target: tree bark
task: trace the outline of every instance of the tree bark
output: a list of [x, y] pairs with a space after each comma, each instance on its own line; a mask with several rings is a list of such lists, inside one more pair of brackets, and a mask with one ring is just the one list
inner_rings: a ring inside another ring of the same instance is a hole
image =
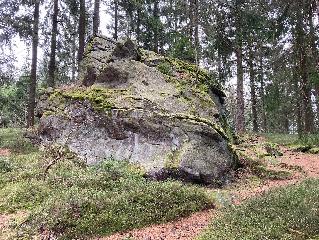
[[72, 73], [71, 78], [72, 83], [74, 83], [76, 78], [76, 69], [77, 65], [76, 62], [77, 64], [76, 48], [76, 34], [73, 34], [72, 41]]
[[85, 41], [86, 23], [86, 11], [85, 0], [80, 0], [80, 9], [79, 26], [78, 33], [79, 41], [78, 58], [78, 62], [80, 62], [83, 58], [84, 51], [85, 45]]
[[52, 19], [52, 25], [51, 42], [51, 46], [50, 59], [48, 71], [48, 84], [47, 82], [48, 87], [50, 87], [54, 88], [55, 86], [55, 81], [56, 61], [56, 48], [57, 42], [58, 26], [58, 22], [59, 2], [58, 0], [54, 0], [54, 5]]
[[114, 0], [114, 33], [113, 37], [117, 42], [118, 38], [118, 0]]
[[[311, 45], [312, 55], [313, 59], [312, 59], [314, 71], [319, 75], [319, 55], [318, 50], [316, 44], [316, 37], [314, 23], [314, 11], [316, 11], [317, 7], [316, 3], [315, 1], [310, 9], [308, 17], [309, 17], [309, 32]], [[319, 82], [318, 82], [314, 84], [314, 87], [316, 99], [317, 117], [317, 123], [319, 123]]]
[[258, 126], [258, 121], [257, 104], [256, 89], [255, 78], [256, 76], [254, 66], [254, 62], [253, 64], [254, 59], [253, 50], [251, 45], [250, 43], [249, 50], [249, 56], [248, 61], [249, 69], [250, 81], [251, 99], [251, 106], [252, 116], [253, 132], [257, 132], [259, 131]]
[[94, 36], [98, 35], [99, 31], [100, 19], [99, 10], [100, 12], [100, 0], [95, 0], [94, 3], [94, 7], [93, 24], [93, 36]]
[[314, 130], [314, 116], [312, 107], [311, 92], [311, 88], [310, 83], [308, 77], [307, 54], [307, 48], [305, 35], [306, 35], [304, 28], [304, 16], [301, 11], [305, 6], [300, 2], [300, 9], [297, 13], [296, 32], [297, 36], [297, 44], [299, 63], [299, 71], [301, 79], [301, 88], [302, 100], [304, 112], [303, 121], [304, 119], [304, 133], [312, 133]]
[[263, 56], [261, 53], [259, 61], [260, 72], [259, 74], [260, 80], [260, 90], [261, 106], [262, 110], [261, 119], [261, 125], [263, 132], [267, 132], [267, 119], [265, 101], [265, 90], [264, 73], [264, 67], [263, 60]]
[[244, 94], [243, 81], [244, 83], [243, 76], [243, 71], [242, 54], [242, 50], [241, 46], [236, 48], [236, 52], [237, 72], [237, 102], [236, 121], [236, 126], [237, 132], [242, 133], [245, 131], [245, 127], [244, 110]]
[[241, 4], [240, 2], [236, 2], [236, 17], [235, 21], [236, 27], [236, 44], [235, 51], [236, 55], [237, 71], [237, 100], [236, 121], [236, 129], [238, 133], [243, 133], [245, 130], [244, 103], [244, 87], [243, 89], [244, 78], [243, 74], [244, 74], [243, 68], [242, 49], [242, 27]]
[[28, 107], [28, 111], [27, 126], [28, 128], [34, 126], [34, 121], [35, 99], [36, 90], [37, 74], [37, 51], [39, 39], [38, 35], [39, 29], [39, 16], [40, 0], [35, 0], [34, 7], [33, 29], [32, 44], [32, 61], [31, 68], [29, 92]]
[[199, 33], [199, 9], [198, 0], [194, 0], [194, 34], [194, 38], [195, 56], [195, 63], [198, 69], [197, 68], [197, 73], [198, 75], [200, 56], [200, 50]]
[[136, 27], [136, 40], [138, 45], [140, 45], [141, 41], [141, 14], [140, 10], [138, 11], [137, 12]]
[[158, 27], [159, 21], [159, 0], [155, 0], [154, 5], [154, 7], [153, 16], [157, 23], [154, 29], [154, 41], [153, 45], [154, 43], [153, 51], [157, 53], [159, 52], [159, 25]]

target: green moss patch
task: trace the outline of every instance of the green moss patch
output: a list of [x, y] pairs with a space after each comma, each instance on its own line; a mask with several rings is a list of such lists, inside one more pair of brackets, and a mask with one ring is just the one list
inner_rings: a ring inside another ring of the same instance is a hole
[[177, 59], [168, 57], [164, 57], [160, 55], [150, 51], [140, 50], [141, 56], [141, 61], [148, 65], [155, 66], [162, 73], [168, 76], [172, 77], [186, 87], [191, 88], [195, 85], [196, 88], [204, 92], [208, 93], [208, 89], [212, 91], [218, 95], [224, 97], [225, 94], [221, 85], [214, 78], [208, 71], [204, 70], [193, 64]]
[[310, 134], [302, 136], [298, 136], [297, 134], [266, 134], [265, 137], [271, 142], [287, 146], [288, 147], [292, 150], [298, 152], [302, 152], [306, 153], [317, 154], [319, 153], [318, 148], [319, 150], [319, 134]]
[[127, 92], [127, 90], [117, 89], [109, 89], [101, 87], [95, 86], [90, 87], [86, 88], [79, 87], [71, 89], [63, 90], [57, 90], [52, 94], [50, 95], [49, 100], [55, 102], [65, 103], [65, 99], [76, 100], [84, 101], [86, 100], [90, 102], [95, 110], [102, 111], [107, 111], [115, 107], [115, 105], [113, 101], [114, 97], [118, 96]]

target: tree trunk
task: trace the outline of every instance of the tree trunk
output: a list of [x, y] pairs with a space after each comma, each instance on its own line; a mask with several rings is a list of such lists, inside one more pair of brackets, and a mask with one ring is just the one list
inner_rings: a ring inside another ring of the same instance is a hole
[[114, 0], [114, 33], [113, 37], [117, 42], [118, 38], [118, 6], [119, 8], [118, 4], [118, 0]]
[[188, 8], [189, 14], [188, 12], [189, 16], [189, 28], [188, 26], [189, 36], [190, 40], [193, 41], [194, 29], [195, 22], [194, 15], [195, 0], [190, 0], [189, 3], [189, 10]]
[[98, 35], [99, 31], [100, 19], [99, 10], [100, 12], [100, 0], [95, 0], [94, 2], [94, 6], [93, 23], [93, 36], [94, 36]]
[[248, 61], [249, 69], [250, 81], [251, 99], [251, 106], [252, 116], [253, 132], [258, 132], [258, 122], [257, 105], [256, 88], [255, 81], [255, 77], [254, 62], [253, 64], [254, 59], [253, 50], [251, 45], [250, 43], [249, 50], [249, 56]]
[[242, 30], [241, 7], [241, 3], [236, 2], [236, 7], [236, 40], [236, 47], [235, 52], [236, 52], [237, 74], [237, 101], [236, 122], [236, 129], [238, 133], [242, 133], [245, 131], [244, 102], [244, 90], [243, 85], [244, 81], [244, 77], [242, 54]]
[[28, 106], [28, 111], [27, 126], [28, 128], [34, 126], [34, 120], [35, 100], [36, 87], [37, 77], [37, 52], [39, 37], [38, 38], [39, 26], [39, 16], [40, 0], [36, 0], [34, 4], [33, 34], [32, 39], [32, 59], [30, 79], [29, 93]]
[[[199, 9], [198, 0], [194, 0], [194, 20], [194, 38], [195, 56], [195, 63], [197, 67], [197, 75], [198, 73], [199, 68], [200, 54], [200, 50], [199, 33]], [[198, 76], [197, 77], [198, 79]]]
[[[319, 74], [319, 55], [318, 50], [316, 44], [316, 37], [314, 23], [314, 12], [317, 8], [316, 3], [314, 2], [311, 9], [310, 8], [309, 17], [309, 33], [310, 37], [312, 54], [313, 60], [312, 59], [313, 65], [313, 70], [317, 72], [318, 76]], [[317, 117], [317, 122], [319, 125], [319, 82], [318, 82], [313, 85], [315, 85], [314, 87], [316, 99]]]
[[266, 114], [265, 97], [265, 91], [264, 74], [263, 56], [261, 53], [259, 61], [260, 73], [260, 90], [261, 106], [262, 110], [261, 121], [261, 125], [263, 132], [267, 132], [267, 118]]
[[242, 50], [241, 46], [236, 49], [237, 74], [237, 102], [236, 121], [236, 128], [239, 133], [243, 133], [245, 130], [244, 107], [244, 94], [243, 81], [244, 83], [243, 75], [243, 71], [242, 54]]
[[141, 41], [141, 11], [139, 11], [137, 12], [136, 27], [136, 40], [138, 45], [140, 45]]
[[[297, 16], [297, 23], [296, 27], [297, 39], [297, 45], [299, 61], [299, 71], [301, 79], [301, 91], [303, 102], [302, 100], [304, 112], [304, 133], [312, 133], [314, 130], [314, 118], [312, 106], [311, 93], [311, 88], [308, 76], [307, 53], [307, 49], [304, 26], [303, 22], [304, 18], [302, 11], [298, 11]], [[304, 9], [302, 2], [300, 5], [300, 9]]]
[[56, 61], [56, 53], [57, 37], [58, 31], [57, 26], [58, 28], [58, 22], [59, 2], [58, 0], [54, 0], [54, 6], [52, 18], [52, 25], [51, 44], [51, 49], [49, 66], [48, 73], [48, 84], [47, 82], [48, 87], [50, 87], [54, 88], [55, 86], [55, 81]]
[[72, 43], [72, 73], [71, 78], [72, 83], [74, 83], [76, 78], [76, 68], [77, 64], [76, 66], [77, 61], [76, 52], [76, 34], [73, 34]]
[[296, 52], [294, 62], [293, 74], [294, 94], [294, 104], [295, 114], [297, 126], [297, 132], [300, 137], [303, 133], [304, 126], [303, 125], [302, 117], [303, 115], [302, 106], [301, 101], [302, 103], [302, 97], [300, 93], [300, 77], [298, 53], [298, 43], [297, 37], [296, 35], [295, 37], [295, 41], [297, 44], [296, 43], [293, 47], [294, 52]]
[[159, 49], [159, 27], [158, 25], [160, 20], [159, 19], [159, 0], [155, 0], [154, 4], [154, 8], [153, 15], [154, 19], [156, 19], [156, 25], [154, 29], [154, 40], [153, 51], [157, 53], [158, 53]]
[[85, 0], [80, 0], [80, 9], [79, 26], [78, 33], [79, 41], [78, 58], [78, 62], [80, 62], [83, 58], [84, 51], [85, 45], [85, 41], [86, 23], [86, 11]]
[[319, 85], [316, 85], [315, 88], [316, 105], [317, 113], [316, 111], [317, 115], [317, 130], [319, 126]]

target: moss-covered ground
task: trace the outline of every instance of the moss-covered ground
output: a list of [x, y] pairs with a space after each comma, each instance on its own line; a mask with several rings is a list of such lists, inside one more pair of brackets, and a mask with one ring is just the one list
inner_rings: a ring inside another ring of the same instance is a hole
[[319, 154], [319, 134], [309, 134], [301, 136], [299, 136], [296, 134], [265, 134], [266, 139], [268, 139], [268, 141], [286, 146], [293, 150], [297, 152], [305, 152], [313, 154]]
[[281, 170], [269, 168], [269, 164], [276, 166], [277, 162], [276, 158], [282, 156], [279, 147], [270, 137], [266, 143], [255, 136], [245, 137], [237, 149], [242, 164], [250, 175], [221, 190], [210, 190], [176, 181], [155, 182], [143, 178], [143, 170], [126, 162], [119, 162], [109, 159], [95, 166], [87, 166], [62, 146], [52, 146], [44, 151], [40, 150], [23, 137], [21, 129], [0, 129], [0, 149], [8, 149], [12, 154], [0, 156], [0, 215], [16, 214], [17, 218], [11, 224], [11, 231], [0, 232], [0, 239], [30, 239], [34, 236], [53, 236], [59, 239], [84, 239], [96, 236], [106, 236], [113, 233], [170, 221], [213, 206], [222, 207], [218, 216], [212, 220], [210, 227], [198, 238], [201, 240], [218, 239], [319, 239], [319, 180], [310, 179], [295, 185], [270, 191], [238, 205], [233, 204], [234, 191], [243, 190], [260, 185], [264, 181], [284, 181], [300, 169], [291, 169]]
[[107, 235], [117, 232], [145, 226], [156, 223], [166, 222], [212, 206], [214, 202], [213, 198], [202, 188], [190, 185], [186, 185], [176, 181], [155, 182], [143, 178], [143, 171], [137, 167], [124, 162], [119, 162], [112, 160], [107, 160], [96, 166], [87, 166], [64, 148], [60, 146], [54, 146], [43, 152], [32, 146], [22, 135], [21, 131], [14, 129], [0, 129], [0, 148], [6, 148], [12, 151], [10, 156], [0, 156], [0, 215], [21, 212], [25, 212], [25, 217], [15, 222], [12, 226], [12, 231], [17, 233], [21, 239], [31, 239], [33, 235], [50, 234], [60, 239], [80, 239], [95, 235]]
[[255, 198], [241, 205], [235, 207], [233, 206], [222, 212], [219, 217], [215, 218], [209, 228], [198, 240], [221, 240], [219, 239], [235, 240], [280, 239], [284, 240], [319, 239], [319, 180], [307, 180], [300, 184], [275, 190], [261, 197]]

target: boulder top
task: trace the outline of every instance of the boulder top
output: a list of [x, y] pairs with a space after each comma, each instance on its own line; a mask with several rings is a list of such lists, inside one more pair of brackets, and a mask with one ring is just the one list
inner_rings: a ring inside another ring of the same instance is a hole
[[[79, 80], [81, 85], [90, 86], [96, 83], [101, 83], [101, 78], [98, 77], [105, 69], [107, 64], [118, 61], [127, 61], [132, 60], [140, 62], [150, 67], [154, 67], [167, 77], [176, 80], [181, 80], [183, 84], [189, 85], [191, 84], [199, 87], [203, 87], [203, 85], [220, 97], [224, 99], [225, 95], [222, 87], [209, 72], [191, 63], [177, 59], [161, 55], [157, 53], [139, 48], [131, 39], [124, 39], [117, 41], [111, 39], [103, 36], [96, 36], [89, 41], [85, 50], [83, 59], [80, 65], [80, 75]], [[188, 82], [182, 81], [188, 79]]]

